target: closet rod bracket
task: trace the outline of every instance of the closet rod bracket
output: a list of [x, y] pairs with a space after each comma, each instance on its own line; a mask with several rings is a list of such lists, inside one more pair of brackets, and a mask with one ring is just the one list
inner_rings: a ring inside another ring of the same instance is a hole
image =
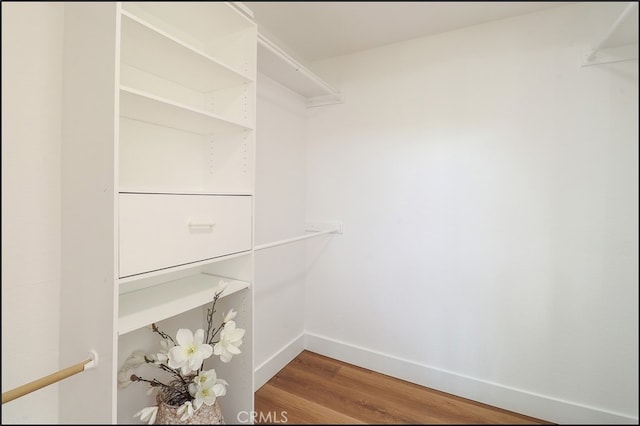
[[89, 354], [88, 362], [84, 365], [84, 370], [92, 369], [97, 367], [98, 363], [98, 354], [95, 350], [91, 350]]
[[305, 231], [310, 232], [322, 232], [330, 230], [334, 230], [332, 233], [340, 234], [344, 234], [344, 227], [342, 222], [328, 221], [322, 222], [307, 222], [305, 227]]

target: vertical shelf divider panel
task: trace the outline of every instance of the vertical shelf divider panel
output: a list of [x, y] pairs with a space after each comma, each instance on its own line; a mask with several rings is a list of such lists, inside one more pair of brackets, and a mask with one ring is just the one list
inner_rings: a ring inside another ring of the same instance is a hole
[[[96, 350], [100, 357], [100, 368], [60, 385], [60, 418], [63, 423], [132, 423], [135, 412], [154, 403], [143, 385], [133, 384], [125, 389], [118, 389], [118, 370], [133, 350], [158, 351], [158, 336], [149, 329], [150, 323], [160, 322], [171, 335], [179, 328], [206, 328], [206, 310], [221, 279], [230, 283], [219, 302], [220, 312], [236, 309], [238, 326], [247, 329], [240, 354], [220, 368], [231, 389], [220, 402], [227, 423], [237, 422], [239, 413], [253, 411], [253, 217], [257, 43], [256, 24], [227, 2], [74, 2], [65, 4], [65, 39], [63, 113], [63, 287], [61, 321], [61, 364], [85, 355], [88, 350]], [[219, 369], [220, 359], [207, 359], [207, 368]], [[152, 218], [154, 226], [138, 233]]]
[[63, 99], [62, 104], [62, 195], [61, 199], [62, 237], [60, 315], [60, 365], [71, 365], [84, 358], [89, 350], [95, 350], [101, 360], [96, 368], [59, 383], [59, 423], [64, 424], [105, 424], [116, 420], [117, 305], [118, 293], [115, 281], [117, 256], [116, 233], [117, 191], [116, 187], [117, 171], [114, 165], [117, 149], [117, 122], [119, 35], [117, 30], [119, 17], [119, 4], [111, 2], [67, 2], [64, 7]]

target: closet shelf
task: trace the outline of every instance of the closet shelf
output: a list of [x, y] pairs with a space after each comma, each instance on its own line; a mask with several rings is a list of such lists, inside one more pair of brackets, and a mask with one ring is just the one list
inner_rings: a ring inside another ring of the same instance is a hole
[[125, 187], [121, 185], [119, 191], [120, 194], [144, 194], [187, 195], [225, 196], [250, 196], [254, 194], [249, 191], [211, 191], [201, 190], [183, 189], [169, 190], [165, 189], [161, 190], [153, 189], [145, 189], [129, 187]]
[[124, 117], [204, 135], [229, 131], [252, 130], [249, 126], [236, 122], [206, 111], [193, 108], [132, 88], [120, 86], [120, 98], [121, 104], [120, 115]]
[[319, 77], [297, 61], [268, 39], [262, 34], [258, 33], [258, 71], [295, 92], [306, 98], [308, 107], [341, 103], [343, 102], [343, 97], [338, 91], [330, 86]]
[[130, 13], [122, 10], [122, 35], [123, 39], [121, 57], [123, 63], [142, 70], [147, 70], [164, 79], [204, 93], [253, 81], [250, 77], [244, 74], [177, 39]]
[[638, 10], [637, 3], [633, 2], [628, 4], [601, 39], [590, 51], [586, 52], [583, 58], [582, 66], [586, 66], [629, 61], [638, 59]]
[[[238, 8], [227, 2], [181, 2], [177, 8], [178, 3], [172, 2], [122, 2], [122, 11], [140, 17], [155, 27], [172, 34], [179, 34], [181, 40], [187, 40], [198, 49], [204, 51], [221, 51], [220, 46], [229, 41], [228, 37], [253, 27], [254, 23], [238, 12]], [[210, 17], [217, 17], [214, 23]]]
[[156, 322], [209, 303], [213, 300], [214, 292], [220, 281], [227, 281], [228, 285], [223, 293], [223, 297], [227, 296], [247, 288], [251, 285], [246, 281], [232, 280], [218, 276], [203, 273], [198, 275], [179, 279], [128, 293], [120, 294], [119, 309], [118, 334], [121, 335]]

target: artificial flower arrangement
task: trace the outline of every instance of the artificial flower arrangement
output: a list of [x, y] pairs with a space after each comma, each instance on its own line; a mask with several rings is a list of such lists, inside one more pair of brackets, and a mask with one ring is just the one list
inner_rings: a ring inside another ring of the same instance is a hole
[[[120, 387], [125, 387], [134, 382], [144, 382], [149, 384], [148, 394], [156, 393], [156, 401], [162, 401], [171, 406], [179, 407], [177, 411], [181, 421], [188, 421], [203, 405], [213, 406], [218, 398], [226, 394], [228, 384], [225, 380], [218, 378], [215, 369], [203, 370], [204, 360], [214, 355], [219, 356], [221, 361], [225, 363], [230, 362], [233, 356], [239, 354], [245, 330], [237, 327], [233, 320], [237, 313], [232, 309], [225, 315], [221, 324], [216, 328], [213, 324], [213, 316], [215, 312], [215, 305], [229, 283], [221, 281], [214, 292], [213, 301], [207, 311], [207, 330], [199, 329], [194, 333], [189, 329], [179, 329], [174, 339], [159, 329], [154, 323], [151, 327], [153, 332], [161, 336], [159, 353], [146, 353], [142, 351], [134, 351], [119, 371], [118, 378]], [[156, 378], [148, 379], [135, 374], [135, 369], [145, 364], [151, 365], [163, 371], [165, 376], [169, 377], [168, 381], [162, 382]], [[159, 405], [144, 408], [134, 415], [151, 425], [156, 421]]]

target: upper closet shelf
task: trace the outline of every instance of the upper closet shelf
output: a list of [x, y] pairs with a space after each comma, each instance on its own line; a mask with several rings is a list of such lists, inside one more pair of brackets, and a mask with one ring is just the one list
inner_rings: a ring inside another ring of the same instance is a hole
[[[228, 37], [248, 29], [254, 29], [255, 25], [252, 20], [238, 13], [235, 7], [230, 8], [228, 2], [146, 2], [122, 2], [123, 12], [136, 16], [158, 29], [171, 34], [179, 34], [180, 39], [186, 41], [200, 51], [209, 52], [219, 52], [221, 45], [218, 41], [229, 42]], [[215, 17], [215, 22], [212, 22], [212, 17]]]
[[613, 23], [609, 29], [594, 47], [584, 55], [582, 66], [586, 66], [628, 61], [638, 59], [638, 9], [636, 1], [627, 4], [625, 8]]
[[304, 66], [294, 59], [280, 48], [258, 32], [258, 71], [306, 98], [308, 107], [334, 104], [344, 102], [341, 94]]
[[204, 93], [227, 87], [238, 85], [252, 81], [251, 77], [204, 53], [133, 15], [123, 10], [122, 15], [122, 63], [150, 72], [164, 79]]

